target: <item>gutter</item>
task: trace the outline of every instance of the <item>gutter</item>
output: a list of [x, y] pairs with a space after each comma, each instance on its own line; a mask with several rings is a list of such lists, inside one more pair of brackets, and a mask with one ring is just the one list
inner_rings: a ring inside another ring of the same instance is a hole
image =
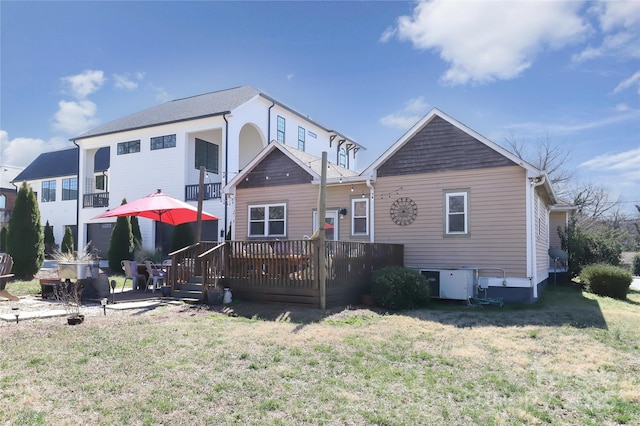
[[[225, 187], [228, 183], [229, 172], [228, 169], [228, 154], [229, 140], [228, 136], [229, 128], [229, 124], [226, 115], [231, 113], [227, 112], [222, 115], [225, 122], [225, 174], [224, 172]], [[228, 205], [227, 200], [225, 195], [224, 206], [225, 204], [224, 213], [224, 239], [226, 240], [227, 231], [228, 225]]]
[[268, 118], [267, 137], [267, 144], [270, 144], [272, 139], [271, 138], [271, 109], [275, 106], [275, 102], [272, 100], [271, 99], [272, 104], [268, 109]]
[[[80, 225], [79, 220], [80, 202], [79, 198], [81, 185], [80, 184], [80, 148], [78, 144], [75, 140], [71, 140], [78, 150], [77, 155], [77, 160], [78, 168], [76, 177], [77, 181], [78, 189], [78, 194], [76, 202], [76, 237], [79, 240], [80, 231], [79, 229]], [[80, 241], [77, 241], [76, 243], [80, 248]], [[83, 236], [86, 238], [85, 234], [83, 231]], [[81, 246], [83, 247], [86, 245], [84, 244]]]
[[531, 202], [528, 214], [530, 217], [530, 224], [529, 229], [531, 253], [531, 272], [533, 291], [534, 300], [538, 298], [537, 283], [537, 257], [535, 227], [534, 219], [535, 217], [534, 211], [535, 207], [535, 188], [546, 183], [546, 177], [542, 175], [530, 179]]
[[375, 191], [374, 187], [371, 183], [371, 179], [367, 179], [366, 182], [367, 187], [370, 189], [370, 197], [369, 195], [370, 203], [370, 227], [369, 231], [370, 235], [370, 243], [374, 243], [375, 241], [374, 229], [375, 221]]

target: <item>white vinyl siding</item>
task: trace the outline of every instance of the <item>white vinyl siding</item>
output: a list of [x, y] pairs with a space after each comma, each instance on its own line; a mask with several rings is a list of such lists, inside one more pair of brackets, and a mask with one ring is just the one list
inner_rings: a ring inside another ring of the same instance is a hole
[[[504, 167], [387, 177], [379, 177], [375, 183], [376, 192], [375, 209], [375, 242], [404, 244], [404, 264], [409, 267], [496, 267], [505, 269], [507, 276], [526, 277], [526, 196], [523, 186], [526, 181], [525, 170], [518, 166]], [[447, 237], [443, 232], [444, 214], [443, 190], [469, 188], [469, 211], [471, 216], [469, 236], [464, 238]], [[389, 212], [392, 204], [398, 197], [409, 197], [415, 202], [420, 213], [411, 226], [398, 226], [391, 219]], [[380, 194], [398, 194], [391, 197], [381, 197]]]

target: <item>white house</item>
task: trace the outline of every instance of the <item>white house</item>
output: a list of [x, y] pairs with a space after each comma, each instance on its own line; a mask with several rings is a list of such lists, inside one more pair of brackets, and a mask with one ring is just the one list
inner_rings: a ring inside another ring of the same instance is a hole
[[[67, 226], [71, 228], [75, 238], [77, 227], [77, 205], [78, 183], [77, 177], [78, 165], [78, 148], [69, 148], [62, 150], [54, 151], [41, 154], [12, 180], [12, 183], [18, 187], [25, 181], [35, 193], [38, 204], [43, 227], [47, 220], [52, 227], [56, 243], [60, 244]], [[91, 174], [94, 176], [104, 176], [109, 166], [109, 149], [102, 149], [97, 152]], [[96, 177], [96, 181], [102, 178]]]
[[[278, 141], [318, 156], [324, 151], [329, 152], [335, 162], [350, 170], [356, 169], [356, 154], [363, 147], [341, 133], [312, 120], [252, 87], [245, 86], [171, 101], [105, 124], [72, 139], [79, 148], [78, 199], [77, 219], [79, 247], [90, 241], [104, 241], [111, 220], [93, 220], [96, 215], [121, 204], [123, 198], [131, 201], [160, 189], [168, 195], [196, 204], [198, 196], [199, 171], [200, 165], [206, 168], [205, 188], [203, 209], [219, 217], [219, 222], [204, 222], [203, 227], [203, 240], [219, 240], [234, 226], [234, 209], [233, 200], [223, 195], [221, 189], [271, 141]], [[144, 247], [153, 247], [158, 240], [162, 240], [165, 254], [170, 238], [170, 228], [146, 219], [139, 219]], [[97, 151], [108, 146], [110, 150], [110, 166], [104, 177], [94, 174]]]

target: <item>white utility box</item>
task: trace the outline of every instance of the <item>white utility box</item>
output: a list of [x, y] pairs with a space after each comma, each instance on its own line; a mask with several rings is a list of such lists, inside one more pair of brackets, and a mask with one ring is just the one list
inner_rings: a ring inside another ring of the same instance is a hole
[[423, 269], [419, 271], [422, 275], [426, 276], [430, 286], [431, 293], [431, 297], [444, 299], [463, 300], [467, 300], [471, 297], [475, 296], [475, 269]]

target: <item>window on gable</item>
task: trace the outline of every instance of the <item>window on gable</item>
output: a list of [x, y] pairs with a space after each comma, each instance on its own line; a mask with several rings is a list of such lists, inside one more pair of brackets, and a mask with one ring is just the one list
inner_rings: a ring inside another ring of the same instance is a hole
[[280, 116], [277, 116], [277, 141], [284, 144], [285, 142], [285, 118]]
[[117, 155], [120, 155], [140, 152], [140, 140], [133, 140], [135, 141], [130, 141], [118, 143], [117, 146]]
[[73, 177], [75, 178], [70, 178], [62, 179], [62, 200], [77, 200], [78, 194], [78, 185], [77, 178]]
[[450, 192], [445, 194], [445, 234], [450, 235], [464, 235], [469, 233], [468, 228], [468, 192]]
[[305, 149], [305, 136], [306, 132], [304, 128], [302, 127], [298, 127], [298, 149], [302, 150], [303, 152]]
[[52, 202], [56, 201], [56, 180], [51, 180], [49, 181], [43, 181], [42, 184], [41, 202]]
[[339, 160], [338, 164], [342, 167], [346, 167], [347, 163], [347, 158], [346, 149], [344, 148], [340, 148], [339, 153]]
[[352, 236], [363, 236], [369, 234], [369, 198], [363, 198], [365, 199], [359, 198], [361, 199], [352, 199], [352, 220], [351, 218], [352, 226]]
[[286, 235], [286, 204], [275, 204], [253, 205], [249, 206], [249, 216], [248, 233], [250, 237], [262, 237], [279, 236], [281, 237]]
[[162, 149], [171, 148], [176, 146], [176, 135], [175, 134], [171, 135], [168, 135], [156, 137], [152, 137], [150, 143], [150, 150], [157, 150]]
[[195, 168], [199, 170], [201, 166], [204, 166], [206, 171], [212, 173], [218, 173], [219, 171], [218, 165], [219, 161], [219, 149], [218, 145], [196, 138], [195, 141]]

